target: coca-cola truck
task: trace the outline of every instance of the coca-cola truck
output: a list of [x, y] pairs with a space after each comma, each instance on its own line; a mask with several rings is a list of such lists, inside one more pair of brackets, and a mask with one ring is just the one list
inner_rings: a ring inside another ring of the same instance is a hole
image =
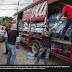
[[[52, 15], [54, 14], [54, 17], [59, 14], [60, 16], [62, 8], [66, 5], [66, 1], [64, 0], [39, 0], [27, 6], [21, 10], [14, 14], [13, 20], [13, 24], [17, 24], [17, 27], [19, 31], [21, 34], [21, 42], [25, 43], [26, 44], [32, 48], [32, 52], [36, 54], [37, 54], [42, 43], [42, 36], [41, 34], [43, 30], [42, 26], [44, 25], [44, 20], [46, 17], [46, 23], [48, 26], [52, 26], [51, 25], [49, 18], [50, 20], [51, 16]], [[53, 37], [52, 40], [51, 53], [49, 54], [51, 54], [67, 61], [72, 62], [72, 42], [64, 40], [61, 40], [58, 38]], [[52, 19], [56, 20], [55, 19], [55, 18], [52, 17]], [[67, 4], [68, 2], [68, 0], [67, 0]], [[54, 22], [53, 20], [51, 21]], [[59, 36], [58, 33], [57, 35]], [[51, 27], [47, 27], [49, 28]]]

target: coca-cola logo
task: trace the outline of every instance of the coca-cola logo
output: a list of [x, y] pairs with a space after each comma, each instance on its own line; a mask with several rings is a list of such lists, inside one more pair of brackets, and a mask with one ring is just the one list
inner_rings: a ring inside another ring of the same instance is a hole
[[46, 14], [47, 6], [47, 1], [46, 1], [42, 3], [37, 5], [38, 6], [33, 7], [32, 14], [31, 13], [31, 17], [32, 19], [35, 15], [35, 17], [39, 16], [44, 15]]

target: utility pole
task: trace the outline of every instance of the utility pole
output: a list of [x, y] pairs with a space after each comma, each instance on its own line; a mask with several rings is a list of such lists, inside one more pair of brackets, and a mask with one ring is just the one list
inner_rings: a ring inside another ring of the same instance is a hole
[[[19, 20], [17, 15], [17, 28], [19, 31], [18, 26]], [[18, 0], [17, 12], [18, 14], [19, 2], [19, 1]]]
[[17, 12], [18, 12], [19, 5], [19, 1], [18, 1]]

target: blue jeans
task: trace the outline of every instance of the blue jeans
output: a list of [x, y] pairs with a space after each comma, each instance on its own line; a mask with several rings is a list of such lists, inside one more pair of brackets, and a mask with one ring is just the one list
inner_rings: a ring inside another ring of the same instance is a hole
[[16, 46], [14, 45], [8, 44], [8, 53], [7, 60], [7, 64], [14, 65], [14, 63], [16, 56]]
[[72, 19], [68, 19], [66, 23], [66, 25], [63, 30], [62, 33], [61, 37], [64, 38], [66, 31], [72, 23]]
[[6, 53], [8, 53], [8, 38], [5, 38], [5, 41]]
[[40, 59], [42, 54], [43, 54], [44, 51], [47, 51], [45, 53], [45, 57], [44, 64], [47, 65], [50, 52], [50, 48], [46, 47], [41, 47], [39, 53], [37, 57], [37, 61], [38, 63]]

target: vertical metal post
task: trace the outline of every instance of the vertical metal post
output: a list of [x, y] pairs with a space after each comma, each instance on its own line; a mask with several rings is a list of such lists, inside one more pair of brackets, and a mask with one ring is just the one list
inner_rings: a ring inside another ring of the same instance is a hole
[[[31, 19], [30, 17], [30, 21], [29, 30], [29, 36], [31, 33]], [[31, 13], [31, 15], [32, 15], [32, 14]]]
[[17, 12], [18, 12], [19, 5], [19, 1], [18, 1]]
[[[17, 15], [17, 30], [19, 30], [18, 27], [18, 26], [19, 20], [18, 22], [19, 18], [18, 20], [19, 15], [18, 17]], [[18, 13], [19, 1], [18, 2], [17, 10], [17, 14], [18, 14]]]
[[[30, 42], [31, 36], [31, 18], [30, 16], [30, 20], [29, 31], [28, 42], [28, 46], [30, 46]], [[32, 17], [32, 12], [31, 15]]]
[[72, 59], [72, 39], [71, 41], [71, 45], [70, 56], [71, 61]]
[[49, 25], [48, 14], [48, 0], [46, 0], [47, 2], [47, 6], [46, 17], [46, 24], [48, 27], [49, 30]]

